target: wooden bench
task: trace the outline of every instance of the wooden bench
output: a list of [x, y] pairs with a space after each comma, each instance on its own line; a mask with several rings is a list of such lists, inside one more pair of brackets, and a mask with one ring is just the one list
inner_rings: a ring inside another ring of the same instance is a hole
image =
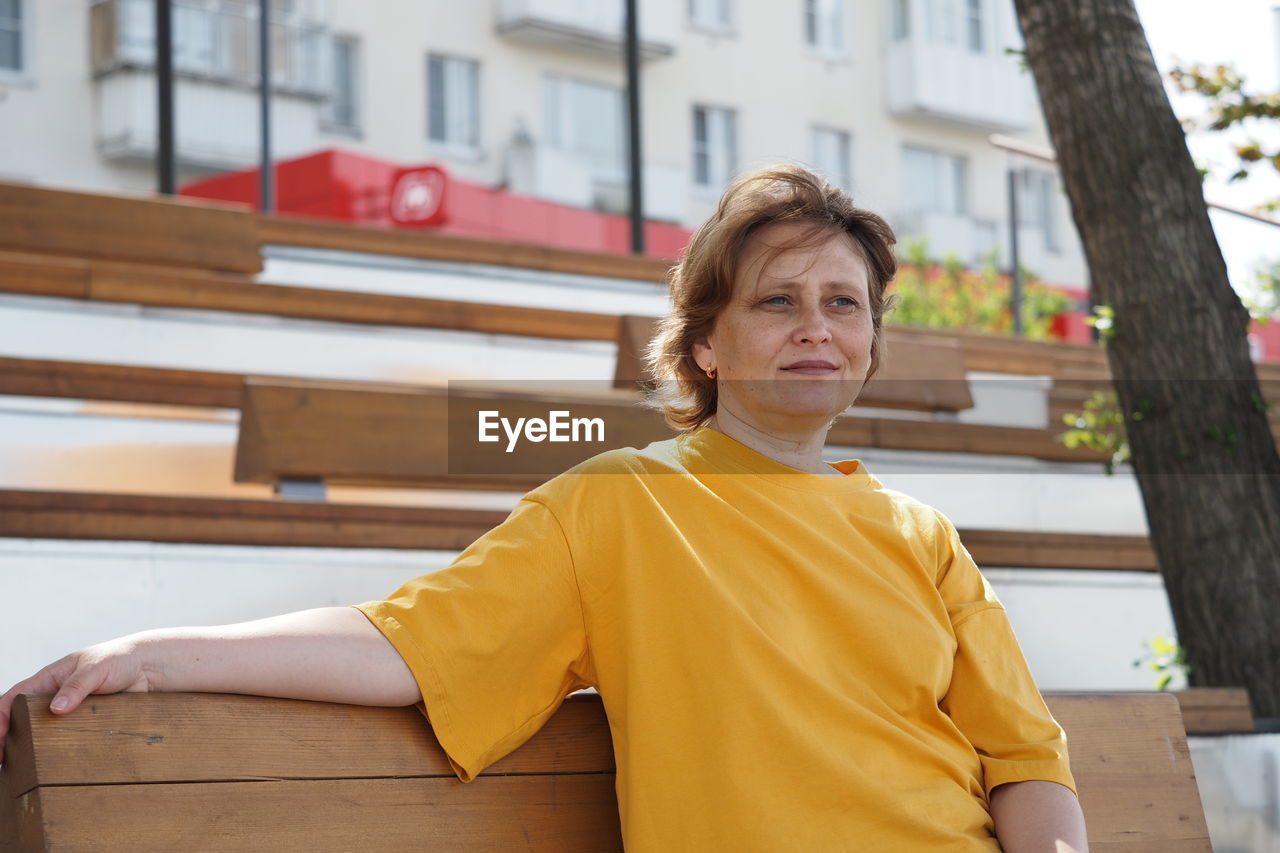
[[181, 199], [98, 194], [57, 190], [21, 184], [0, 183], [0, 249], [53, 254], [72, 258], [160, 264], [245, 274], [259, 272], [262, 266], [255, 216], [246, 205], [218, 204]]
[[[467, 390], [366, 383], [336, 383], [301, 380], [274, 382], [249, 379], [244, 386], [235, 471], [236, 482], [320, 481], [346, 485], [526, 489], [594, 454], [616, 447], [639, 446], [674, 435], [655, 411], [640, 406], [635, 393], [580, 393], [546, 384], [540, 392], [531, 384], [523, 391], [498, 389], [495, 384], [473, 383]], [[1057, 439], [1057, 430], [847, 415], [837, 419], [827, 438], [835, 446], [955, 453], [1018, 455], [1054, 461], [1100, 461], [1100, 453], [1067, 450]], [[599, 443], [538, 443], [536, 454], [504, 454], [501, 443], [480, 447], [475, 441], [479, 410], [501, 411], [504, 417], [546, 417], [549, 410], [570, 410], [573, 416], [604, 419], [606, 441]]]
[[[507, 517], [505, 510], [347, 504], [328, 502], [0, 489], [0, 538], [131, 541], [295, 547], [461, 550]], [[981, 567], [1002, 567], [1154, 572], [1158, 569], [1147, 536], [1059, 534], [962, 528], [958, 532]], [[1230, 702], [1206, 700], [1207, 706], [1230, 706]]]
[[[598, 695], [574, 694], [535, 737], [466, 786], [457, 780], [423, 716], [414, 708], [391, 709], [206, 694], [123, 694], [93, 698], [68, 718], [47, 712], [48, 696], [19, 697], [0, 775], [0, 848], [10, 852], [203, 850], [346, 851], [361, 849], [442, 851], [515, 850], [596, 853], [621, 850], [610, 733]], [[1050, 707], [1067, 732], [1093, 853], [1173, 853], [1211, 850], [1176, 700], [1167, 694], [1048, 696]]]

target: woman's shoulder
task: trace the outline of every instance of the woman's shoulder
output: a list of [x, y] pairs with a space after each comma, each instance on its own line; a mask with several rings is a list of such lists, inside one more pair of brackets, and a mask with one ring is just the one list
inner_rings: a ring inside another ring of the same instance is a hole
[[679, 453], [679, 437], [653, 442], [642, 448], [626, 447], [609, 450], [584, 460], [530, 492], [529, 497], [549, 502], [558, 502], [583, 491], [606, 487], [617, 487], [648, 475], [688, 473]]
[[874, 491], [875, 496], [884, 503], [887, 512], [899, 521], [906, 530], [908, 525], [915, 531], [948, 532], [953, 526], [949, 518], [936, 507], [903, 491], [886, 487], [877, 480]]

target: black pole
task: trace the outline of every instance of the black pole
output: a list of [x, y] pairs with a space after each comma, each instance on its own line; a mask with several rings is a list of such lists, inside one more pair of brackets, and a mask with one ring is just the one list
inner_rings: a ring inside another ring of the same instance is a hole
[[1017, 174], [1012, 164], [1008, 168], [1008, 186], [1011, 269], [1011, 307], [1013, 315], [1013, 327], [1014, 335], [1019, 337], [1023, 336], [1023, 325], [1021, 313], [1022, 301], [1022, 286], [1018, 240], [1018, 207]]
[[261, 133], [260, 174], [260, 210], [264, 213], [274, 212], [273, 166], [271, 157], [270, 122], [271, 81], [270, 26], [269, 8], [271, 0], [260, 0], [259, 42], [260, 60], [260, 128]]
[[174, 96], [172, 33], [170, 0], [155, 0], [155, 61], [157, 81], [157, 164], [159, 193], [173, 196], [176, 190]]
[[642, 156], [640, 120], [639, 45], [637, 9], [637, 0], [627, 0], [625, 17], [626, 41], [626, 66], [627, 78], [629, 147], [631, 245], [633, 254], [643, 254], [645, 250], [642, 169]]

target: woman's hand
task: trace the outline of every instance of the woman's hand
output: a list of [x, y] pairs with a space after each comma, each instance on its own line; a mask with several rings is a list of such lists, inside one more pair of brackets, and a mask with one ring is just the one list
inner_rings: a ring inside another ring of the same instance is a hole
[[140, 692], [185, 691], [232, 693], [381, 706], [404, 706], [423, 699], [413, 674], [393, 646], [361, 612], [351, 607], [326, 607], [232, 625], [151, 630], [92, 646], [59, 660], [11, 688], [0, 700], [0, 763], [13, 702], [19, 693], [56, 693], [50, 708], [57, 714], [71, 713], [88, 695], [127, 691]]
[[14, 685], [0, 699], [0, 764], [4, 759], [3, 747], [8, 730], [12, 706], [20, 693], [55, 693], [50, 708], [56, 714], [71, 713], [88, 695], [122, 692], [148, 692], [154, 689], [155, 670], [144, 658], [145, 643], [139, 641], [138, 634], [91, 646], [70, 654], [43, 668], [34, 675]]

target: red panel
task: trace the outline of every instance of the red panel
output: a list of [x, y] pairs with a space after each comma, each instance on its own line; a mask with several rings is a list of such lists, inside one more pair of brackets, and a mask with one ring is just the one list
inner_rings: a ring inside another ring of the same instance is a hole
[[[447, 221], [429, 226], [443, 233], [519, 241], [548, 246], [617, 253], [630, 252], [629, 221], [624, 217], [555, 203], [490, 188], [447, 177]], [[390, 208], [392, 186], [397, 174], [407, 170], [398, 165], [375, 157], [338, 149], [330, 149], [276, 163], [277, 209], [281, 212], [393, 226]], [[257, 206], [259, 185], [257, 168], [251, 168], [193, 182], [182, 188], [181, 194], [192, 197], [241, 202]], [[686, 245], [692, 232], [675, 224], [648, 222], [646, 226], [646, 255], [675, 258]], [[404, 227], [424, 227], [419, 223], [405, 223]]]

